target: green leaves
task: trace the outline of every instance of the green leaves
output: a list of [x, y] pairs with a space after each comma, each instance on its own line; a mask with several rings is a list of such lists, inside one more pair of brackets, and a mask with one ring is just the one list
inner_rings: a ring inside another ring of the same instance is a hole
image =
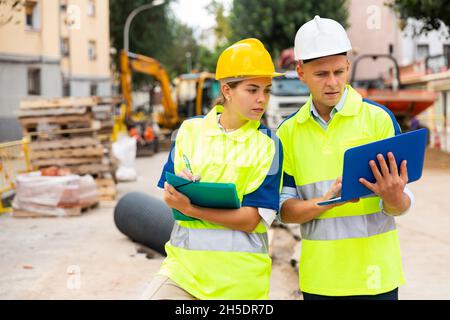
[[274, 58], [285, 48], [293, 47], [295, 35], [299, 27], [306, 22], [312, 19], [316, 15], [323, 17], [334, 19], [346, 26], [348, 17], [346, 0], [323, 0], [319, 1], [313, 0], [234, 0], [232, 9], [230, 15], [230, 23], [232, 34], [231, 39], [233, 42], [248, 37], [255, 37], [261, 40]]
[[447, 0], [396, 0], [388, 6], [392, 7], [397, 13], [399, 13], [405, 27], [407, 18], [415, 18], [424, 24], [420, 26], [413, 26], [414, 35], [425, 34], [430, 31], [440, 29], [443, 22], [447, 27], [448, 32], [450, 35], [450, 7]]
[[[169, 5], [175, 0], [166, 0], [164, 4], [139, 13], [133, 20], [130, 29], [129, 39], [131, 52], [137, 53], [154, 58], [160, 61], [172, 78], [181, 73], [186, 72], [186, 59], [185, 54], [188, 50], [194, 58], [198, 49], [192, 31], [189, 27], [178, 22], [170, 10]], [[123, 31], [126, 19], [132, 10], [142, 5], [150, 3], [150, 0], [110, 0], [110, 33], [112, 46], [116, 48], [117, 52], [115, 60], [117, 70], [120, 70], [118, 55], [123, 46]], [[147, 76], [138, 74], [133, 74], [133, 81], [136, 85], [154, 81]]]
[[[215, 15], [216, 25], [213, 31], [217, 39], [217, 47], [211, 51], [199, 44], [195, 37], [191, 28], [178, 22], [169, 8], [169, 4], [176, 0], [168, 0], [165, 4], [141, 13], [133, 21], [130, 31], [130, 51], [159, 59], [172, 78], [186, 72], [187, 66], [186, 52], [190, 53], [191, 64], [194, 69], [214, 71], [218, 57], [225, 47], [236, 41], [250, 37], [255, 37], [261, 40], [275, 59], [283, 49], [293, 46], [296, 32], [301, 25], [313, 18], [316, 14], [339, 21], [345, 26], [348, 17], [346, 0], [234, 0], [230, 15], [226, 17], [223, 5], [219, 0], [211, 0], [211, 4], [207, 7], [210, 12]], [[110, 18], [111, 40], [118, 53], [123, 46], [123, 29], [126, 18], [133, 9], [150, 2], [149, 0], [110, 0]], [[136, 75], [133, 79], [139, 82], [147, 81], [144, 76]], [[116, 56], [117, 70], [119, 65]]]

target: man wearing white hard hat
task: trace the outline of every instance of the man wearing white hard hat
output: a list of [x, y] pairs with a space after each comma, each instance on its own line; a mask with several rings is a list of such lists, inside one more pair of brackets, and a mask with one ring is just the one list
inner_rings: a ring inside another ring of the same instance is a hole
[[305, 299], [398, 299], [398, 287], [404, 283], [398, 237], [394, 217], [406, 213], [413, 202], [413, 196], [406, 186], [408, 178], [405, 160], [398, 169], [391, 152], [385, 160], [382, 155], [376, 159], [381, 169], [379, 170], [375, 161], [369, 162], [377, 182], [372, 184], [362, 178], [361, 182], [378, 196], [357, 199], [344, 203], [319, 206], [318, 202], [329, 199], [340, 192], [344, 152], [349, 148], [400, 134], [400, 128], [392, 113], [385, 107], [365, 99], [347, 83], [350, 64], [346, 56], [351, 47], [346, 31], [338, 22], [317, 16], [299, 28], [295, 38], [295, 54], [299, 78], [309, 87], [311, 94], [309, 99], [300, 109], [281, 124], [277, 133], [283, 145], [284, 153], [283, 187], [280, 199], [280, 219], [285, 223], [301, 223], [302, 245], [299, 269], [299, 285]]

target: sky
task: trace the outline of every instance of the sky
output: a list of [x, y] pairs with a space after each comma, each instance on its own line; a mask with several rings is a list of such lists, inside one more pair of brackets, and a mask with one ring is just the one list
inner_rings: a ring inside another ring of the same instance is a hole
[[[210, 0], [179, 0], [171, 5], [173, 11], [179, 20], [195, 29], [198, 29], [197, 32], [203, 29], [207, 29], [211, 27], [215, 24], [215, 19], [213, 15], [209, 15], [205, 8], [210, 2]], [[220, 0], [218, 1], [224, 3], [226, 10], [229, 10], [233, 0]]]

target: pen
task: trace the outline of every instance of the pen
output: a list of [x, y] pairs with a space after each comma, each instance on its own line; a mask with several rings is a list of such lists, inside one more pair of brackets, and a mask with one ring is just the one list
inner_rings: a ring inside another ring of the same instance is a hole
[[[189, 170], [192, 175], [194, 175], [190, 165], [190, 163], [186, 155], [184, 154], [183, 153], [183, 158], [186, 166], [188, 170]], [[193, 182], [195, 182], [196, 178], [195, 180], [195, 176]]]

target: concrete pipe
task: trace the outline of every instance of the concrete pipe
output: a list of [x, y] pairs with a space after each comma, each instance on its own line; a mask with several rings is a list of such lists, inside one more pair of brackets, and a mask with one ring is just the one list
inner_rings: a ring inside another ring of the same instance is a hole
[[124, 234], [134, 241], [144, 245], [166, 256], [164, 248], [165, 243], [170, 239], [170, 235], [173, 227], [174, 221], [171, 209], [161, 200], [143, 193], [137, 192], [130, 192], [123, 196], [118, 202], [114, 210], [114, 221], [117, 228]]

